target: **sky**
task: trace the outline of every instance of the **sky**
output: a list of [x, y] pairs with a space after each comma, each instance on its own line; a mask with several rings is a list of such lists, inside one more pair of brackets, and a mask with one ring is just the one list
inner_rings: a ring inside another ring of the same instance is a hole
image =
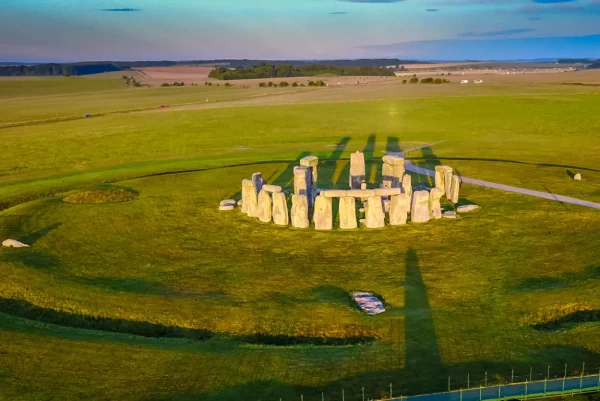
[[49, 62], [121, 60], [194, 60], [227, 58], [272, 59], [391, 58], [433, 60], [504, 60], [569, 57], [600, 57], [600, 0], [0, 0], [0, 61]]

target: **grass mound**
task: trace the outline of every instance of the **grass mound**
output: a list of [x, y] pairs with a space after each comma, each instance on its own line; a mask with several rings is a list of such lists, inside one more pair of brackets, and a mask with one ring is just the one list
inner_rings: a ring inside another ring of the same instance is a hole
[[94, 204], [115, 203], [119, 203], [131, 201], [135, 199], [135, 195], [132, 193], [123, 189], [117, 188], [115, 189], [100, 189], [79, 191], [66, 196], [62, 199], [64, 203], [79, 204]]

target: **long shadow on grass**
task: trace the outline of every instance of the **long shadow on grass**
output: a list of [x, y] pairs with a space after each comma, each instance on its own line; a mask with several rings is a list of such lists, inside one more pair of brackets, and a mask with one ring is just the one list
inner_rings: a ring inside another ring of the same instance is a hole
[[60, 227], [63, 223], [55, 223], [51, 225], [36, 231], [28, 235], [21, 238], [21, 241], [29, 245], [33, 245], [34, 244], [52, 231]]
[[[365, 146], [363, 150], [365, 161], [365, 170], [366, 176], [365, 178], [366, 182], [370, 182], [373, 184], [379, 181], [381, 170], [382, 169], [378, 169], [380, 163], [374, 160], [376, 141], [376, 134], [371, 134], [368, 138]], [[370, 181], [371, 175], [375, 175], [375, 182]]]
[[329, 157], [320, 163], [319, 168], [318, 184], [320, 183], [323, 188], [329, 188], [336, 185], [340, 177], [343, 183], [344, 177], [347, 177], [349, 173], [349, 164], [347, 163], [343, 166], [341, 172], [337, 173], [338, 163], [348, 144], [351, 139], [350, 137], [343, 137]]

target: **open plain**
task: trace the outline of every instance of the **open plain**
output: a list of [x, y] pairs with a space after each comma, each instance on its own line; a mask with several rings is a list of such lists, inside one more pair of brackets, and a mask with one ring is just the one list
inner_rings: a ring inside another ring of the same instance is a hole
[[[132, 88], [114, 73], [101, 78], [0, 79], [0, 239], [13, 238], [31, 246], [27, 248], [0, 248], [0, 400], [125, 400], [137, 401], [253, 399], [282, 400], [361, 400], [363, 388], [368, 399], [396, 396], [470, 387], [505, 381], [561, 376], [600, 368], [600, 215], [598, 210], [464, 183], [459, 204], [474, 203], [481, 208], [457, 219], [379, 229], [322, 232], [263, 224], [236, 211], [218, 211], [219, 200], [240, 198], [241, 180], [260, 170], [267, 182], [293, 191], [293, 166], [306, 155], [319, 156], [319, 187], [347, 189], [350, 153], [364, 151], [368, 186], [381, 181], [381, 158], [388, 152], [402, 152], [416, 166], [450, 165], [462, 176], [600, 203], [600, 70], [556, 73], [484, 76], [484, 84], [459, 84], [461, 77], [451, 75], [449, 85], [402, 84], [402, 78], [325, 77], [328, 87], [259, 88], [256, 81], [214, 86], [157, 87], [161, 79], [188, 80], [181, 75], [153, 76], [149, 87]], [[350, 295], [365, 290], [381, 298], [387, 312], [369, 317], [357, 308]], [[433, 186], [430, 177], [412, 173], [413, 185]], [[149, 73], [139, 72], [142, 84]]]

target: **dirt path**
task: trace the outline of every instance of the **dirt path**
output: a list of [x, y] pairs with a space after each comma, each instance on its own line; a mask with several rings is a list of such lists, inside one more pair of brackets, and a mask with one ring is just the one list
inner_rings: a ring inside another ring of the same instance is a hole
[[[516, 193], [545, 199], [555, 201], [562, 203], [569, 204], [591, 208], [600, 209], [600, 203], [591, 202], [579, 199], [551, 193], [538, 191], [491, 182], [465, 177], [461, 176], [462, 182], [468, 184], [495, 189], [507, 192]], [[406, 159], [405, 167], [408, 171], [431, 177], [435, 177], [435, 171], [417, 166]], [[424, 148], [430, 147], [446, 141], [441, 141], [432, 144], [426, 145], [400, 153], [403, 157], [406, 153]]]

